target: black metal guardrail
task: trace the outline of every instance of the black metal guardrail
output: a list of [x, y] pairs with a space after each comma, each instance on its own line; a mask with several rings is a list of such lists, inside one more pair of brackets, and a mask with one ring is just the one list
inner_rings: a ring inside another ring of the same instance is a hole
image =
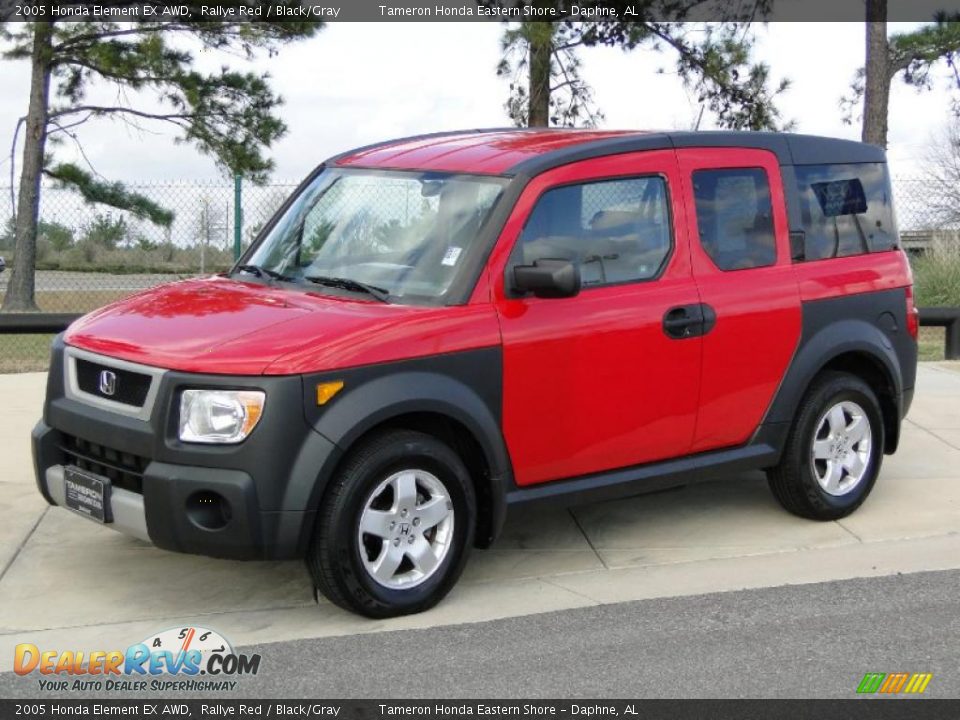
[[950, 360], [960, 359], [960, 307], [927, 307], [919, 309], [920, 326], [941, 327], [945, 328], [945, 359]]
[[63, 331], [73, 322], [82, 316], [81, 314], [69, 313], [9, 313], [0, 315], [0, 334], [55, 334]]
[[[17, 313], [15, 314], [0, 314], [0, 334], [54, 334], [65, 330], [70, 324], [81, 316], [80, 314], [58, 313]], [[960, 360], [960, 307], [928, 307], [919, 309], [920, 326], [945, 328], [945, 358], [949, 360]]]

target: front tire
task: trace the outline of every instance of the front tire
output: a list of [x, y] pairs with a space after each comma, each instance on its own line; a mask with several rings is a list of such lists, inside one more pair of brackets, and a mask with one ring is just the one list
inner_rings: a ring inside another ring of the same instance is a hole
[[819, 520], [835, 520], [849, 515], [861, 505], [872, 490], [882, 463], [884, 443], [884, 429], [880, 407], [874, 392], [865, 382], [850, 374], [830, 371], [817, 378], [803, 399], [780, 462], [777, 466], [768, 471], [768, 481], [773, 494], [786, 510], [801, 517]]
[[369, 439], [349, 455], [330, 484], [319, 511], [314, 535], [306, 559], [315, 587], [336, 605], [369, 617], [382, 618], [421, 612], [434, 606], [452, 589], [463, 569], [473, 543], [476, 512], [475, 492], [467, 469], [454, 451], [431, 435], [399, 429]]

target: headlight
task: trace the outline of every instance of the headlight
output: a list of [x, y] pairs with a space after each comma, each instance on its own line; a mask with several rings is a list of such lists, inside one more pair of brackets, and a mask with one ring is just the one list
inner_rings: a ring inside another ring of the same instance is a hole
[[181, 396], [180, 408], [179, 437], [181, 441], [188, 442], [219, 444], [239, 443], [245, 439], [256, 426], [261, 417], [265, 401], [265, 392], [258, 391], [184, 390]]

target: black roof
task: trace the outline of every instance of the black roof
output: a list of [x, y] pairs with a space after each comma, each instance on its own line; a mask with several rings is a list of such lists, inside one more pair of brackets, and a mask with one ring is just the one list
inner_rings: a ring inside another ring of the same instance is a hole
[[886, 162], [885, 151], [880, 147], [859, 142], [827, 137], [781, 132], [747, 131], [670, 131], [617, 136], [586, 142], [542, 154], [519, 163], [511, 168], [508, 174], [535, 175], [557, 166], [594, 157], [645, 150], [700, 147], [733, 147], [768, 150], [775, 153], [781, 165], [853, 164], [857, 163]]

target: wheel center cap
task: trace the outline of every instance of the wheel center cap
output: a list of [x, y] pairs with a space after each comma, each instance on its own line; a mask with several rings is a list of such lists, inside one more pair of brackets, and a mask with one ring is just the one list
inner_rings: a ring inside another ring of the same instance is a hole
[[418, 528], [421, 522], [419, 517], [410, 517], [410, 513], [406, 512], [402, 512], [396, 514], [396, 520], [391, 523], [392, 537], [395, 543], [404, 542], [413, 543], [415, 538], [419, 533]]
[[832, 448], [832, 453], [836, 459], [840, 459], [845, 455], [846, 455], [850, 448], [850, 443], [848, 438], [841, 438], [836, 439], [833, 443]]

